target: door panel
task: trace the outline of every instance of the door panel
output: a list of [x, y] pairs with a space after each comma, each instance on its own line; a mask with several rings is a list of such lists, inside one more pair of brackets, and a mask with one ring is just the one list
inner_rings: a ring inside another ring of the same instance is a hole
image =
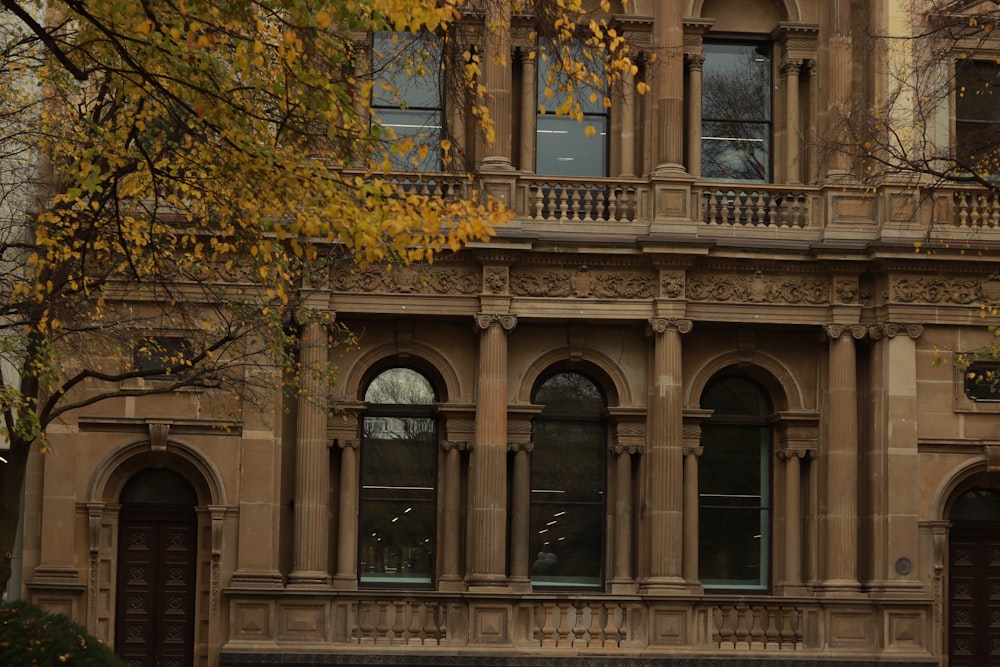
[[193, 662], [193, 643], [196, 559], [196, 524], [193, 510], [171, 510], [163, 506], [127, 506], [120, 516], [118, 587], [116, 629], [116, 652], [132, 667], [190, 667]]
[[1000, 665], [1000, 525], [992, 522], [954, 522], [949, 538], [949, 667], [981, 667], [985, 665]]

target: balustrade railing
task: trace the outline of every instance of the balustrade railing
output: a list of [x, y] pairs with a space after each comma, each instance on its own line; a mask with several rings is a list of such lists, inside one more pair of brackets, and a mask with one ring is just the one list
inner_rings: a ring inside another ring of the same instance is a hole
[[535, 221], [586, 222], [632, 222], [638, 218], [638, 200], [641, 184], [617, 179], [567, 179], [536, 177], [522, 177], [519, 182], [524, 192], [522, 199], [525, 211], [518, 210], [518, 214]]
[[618, 648], [627, 638], [627, 607], [617, 602], [580, 599], [540, 602], [532, 606], [532, 637], [540, 648]]
[[953, 224], [959, 228], [972, 229], [984, 228], [995, 229], [1000, 229], [1000, 193], [988, 191], [973, 192], [969, 191], [958, 191], [953, 194], [954, 213]]
[[803, 648], [803, 634], [802, 611], [798, 607], [785, 605], [735, 603], [717, 605], [710, 608], [711, 640], [714, 647], [724, 650], [794, 650]]
[[403, 599], [405, 600], [359, 600], [354, 605], [350, 630], [350, 638], [353, 643], [364, 645], [391, 645], [432, 646], [439, 645], [447, 635], [446, 608], [441, 602], [434, 600]]
[[812, 214], [811, 194], [805, 191], [769, 186], [736, 188], [721, 186], [716, 188], [706, 187], [698, 194], [700, 222], [714, 226], [736, 226], [770, 228], [799, 229], [811, 226]]

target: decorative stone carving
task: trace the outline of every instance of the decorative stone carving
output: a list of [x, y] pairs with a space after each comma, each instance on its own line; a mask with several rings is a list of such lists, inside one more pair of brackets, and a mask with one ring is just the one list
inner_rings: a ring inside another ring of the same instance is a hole
[[527, 271], [512, 273], [510, 280], [511, 293], [517, 296], [540, 297], [557, 297], [639, 299], [652, 298], [656, 293], [655, 281], [647, 274], [636, 272], [625, 272], [614, 270], [600, 271], [584, 265], [575, 271], [565, 270]]
[[683, 298], [685, 289], [685, 273], [681, 271], [664, 272], [661, 276], [661, 295], [666, 298], [673, 299], [679, 299]]
[[490, 267], [485, 270], [484, 282], [486, 290], [492, 294], [506, 294], [508, 286], [508, 279], [506, 269], [501, 267]]
[[904, 333], [914, 339], [919, 338], [923, 332], [923, 325], [919, 324], [909, 324], [888, 322], [886, 323], [873, 324], [868, 327], [869, 334], [873, 340], [878, 340], [882, 338], [894, 338], [897, 334]]
[[525, 451], [523, 452], [531, 453], [534, 448], [533, 442], [512, 442], [508, 444], [508, 450], [512, 452]]
[[842, 304], [852, 304], [856, 303], [859, 293], [859, 286], [857, 280], [846, 278], [838, 278], [834, 280], [834, 286], [833, 291], [837, 301]]
[[964, 305], [969, 304], [981, 297], [982, 287], [980, 281], [973, 279], [913, 278], [900, 278], [893, 282], [890, 292], [892, 301], [907, 303], [952, 303]]
[[687, 282], [687, 298], [692, 301], [737, 302], [787, 304], [827, 304], [830, 299], [830, 286], [826, 281], [813, 279], [765, 276], [762, 271], [756, 271], [749, 280], [745, 275], [725, 275], [693, 276]]
[[849, 335], [858, 340], [862, 339], [869, 332], [870, 326], [862, 324], [842, 324], [832, 323], [825, 326], [825, 334], [832, 339], [837, 339], [844, 335]]
[[476, 270], [468, 268], [419, 265], [411, 266], [373, 266], [356, 271], [344, 270], [332, 278], [332, 285], [335, 290], [348, 292], [387, 293], [460, 294], [470, 295], [479, 293], [481, 283], [479, 274]]
[[452, 450], [465, 451], [471, 450], [470, 443], [463, 441], [459, 441], [445, 440], [440, 443], [440, 447], [442, 451], [447, 452]]

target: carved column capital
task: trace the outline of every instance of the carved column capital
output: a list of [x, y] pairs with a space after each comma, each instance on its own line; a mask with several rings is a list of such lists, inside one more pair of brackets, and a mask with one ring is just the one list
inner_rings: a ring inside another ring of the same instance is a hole
[[685, 446], [682, 448], [682, 452], [685, 457], [690, 456], [700, 457], [704, 451], [704, 447], [700, 446]]
[[527, 453], [531, 453], [534, 448], [534, 442], [512, 442], [508, 444], [508, 451], [514, 452], [518, 452], [522, 451]]
[[807, 448], [795, 448], [789, 447], [787, 448], [779, 449], [776, 454], [780, 460], [787, 460], [793, 458], [797, 458], [801, 460], [812, 458], [815, 456], [815, 451]]
[[336, 446], [342, 449], [352, 449], [357, 450], [360, 444], [359, 440], [352, 438], [337, 438], [335, 441]]
[[693, 326], [693, 320], [677, 318], [660, 318], [653, 317], [648, 321], [654, 333], [664, 333], [667, 331], [676, 331], [682, 334], [686, 334], [692, 330]]
[[781, 75], [786, 75], [790, 72], [798, 73], [802, 67], [803, 59], [786, 58], [781, 61], [780, 68]]
[[684, 55], [689, 71], [701, 71], [707, 56], [703, 53], [689, 53]]
[[633, 455], [642, 453], [644, 448], [642, 445], [630, 443], [615, 442], [609, 446], [608, 451], [616, 455], [626, 454]]
[[474, 320], [477, 327], [482, 330], [486, 330], [495, 325], [499, 325], [504, 331], [509, 332], [514, 329], [517, 323], [517, 318], [514, 314], [486, 313], [479, 313], [474, 316]]
[[863, 324], [847, 324], [831, 323], [824, 326], [824, 333], [831, 339], [838, 339], [844, 335], [849, 335], [857, 340], [863, 339], [869, 331], [869, 327]]
[[875, 324], [869, 326], [869, 334], [873, 340], [879, 340], [883, 338], [893, 338], [897, 335], [903, 333], [913, 339], [917, 339], [922, 335], [924, 327], [920, 324], [913, 324], [887, 322], [883, 323]]
[[440, 444], [441, 451], [448, 452], [452, 450], [463, 451], [467, 451], [471, 449], [469, 443], [465, 441], [443, 440]]

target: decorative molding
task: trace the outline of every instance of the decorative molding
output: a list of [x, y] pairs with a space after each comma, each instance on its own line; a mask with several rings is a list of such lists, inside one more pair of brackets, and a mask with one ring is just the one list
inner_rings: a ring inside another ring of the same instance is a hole
[[660, 278], [660, 286], [661, 296], [670, 299], [678, 300], [683, 298], [685, 294], [685, 271], [663, 271]]
[[495, 324], [500, 326], [503, 330], [508, 332], [513, 330], [516, 326], [517, 322], [517, 318], [514, 314], [488, 313], [479, 313], [474, 316], [474, 320], [478, 328], [485, 331]]
[[656, 293], [655, 280], [647, 272], [612, 270], [597, 270], [587, 265], [581, 265], [576, 270], [558, 269], [512, 272], [510, 279], [510, 290], [513, 295], [525, 297], [555, 297], [636, 299], [646, 299], [654, 297]]
[[465, 441], [444, 440], [440, 444], [441, 451], [448, 452], [452, 450], [463, 451], [467, 451], [471, 450], [470, 442]]
[[526, 453], [531, 453], [534, 448], [534, 443], [530, 441], [526, 442], [512, 442], [508, 443], [508, 451], [517, 453], [522, 451]]
[[890, 302], [913, 304], [948, 304], [969, 305], [983, 298], [984, 293], [995, 294], [1000, 288], [1000, 281], [994, 273], [984, 279], [966, 278], [944, 279], [946, 278], [908, 277], [899, 278], [893, 281], [889, 292]]
[[344, 292], [377, 293], [419, 293], [423, 294], [470, 295], [478, 294], [481, 288], [480, 271], [470, 268], [431, 266], [427, 265], [393, 266], [383, 266], [379, 265], [357, 270], [344, 269], [332, 277], [332, 286], [334, 290]]
[[909, 324], [889, 322], [869, 325], [868, 330], [870, 337], [874, 340], [879, 340], [883, 338], [893, 338], [900, 333], [904, 333], [913, 339], [919, 338], [922, 334], [924, 328], [922, 324]]
[[824, 333], [830, 339], [838, 339], [843, 335], [849, 335], [857, 340], [861, 340], [869, 333], [870, 325], [856, 323], [848, 324], [831, 323], [824, 326]]
[[700, 457], [704, 451], [704, 447], [700, 446], [683, 446], [682, 449], [682, 453], [684, 457], [691, 456]]
[[693, 323], [691, 319], [675, 318], [654, 318], [649, 319], [650, 325], [654, 333], [664, 333], [669, 330], [678, 332], [682, 334], [689, 333], [693, 328]]
[[508, 272], [506, 267], [486, 267], [483, 273], [484, 290], [488, 293], [496, 295], [503, 295], [508, 293], [509, 289], [509, 285]]
[[796, 305], [801, 304], [824, 305], [829, 303], [831, 289], [828, 280], [769, 276], [758, 270], [748, 278], [745, 274], [721, 275], [723, 274], [693, 276], [688, 278], [686, 293], [689, 301], [708, 302], [764, 303]]
[[833, 282], [833, 293], [836, 301], [841, 304], [856, 304], [859, 297], [859, 284], [857, 278], [835, 278]]

